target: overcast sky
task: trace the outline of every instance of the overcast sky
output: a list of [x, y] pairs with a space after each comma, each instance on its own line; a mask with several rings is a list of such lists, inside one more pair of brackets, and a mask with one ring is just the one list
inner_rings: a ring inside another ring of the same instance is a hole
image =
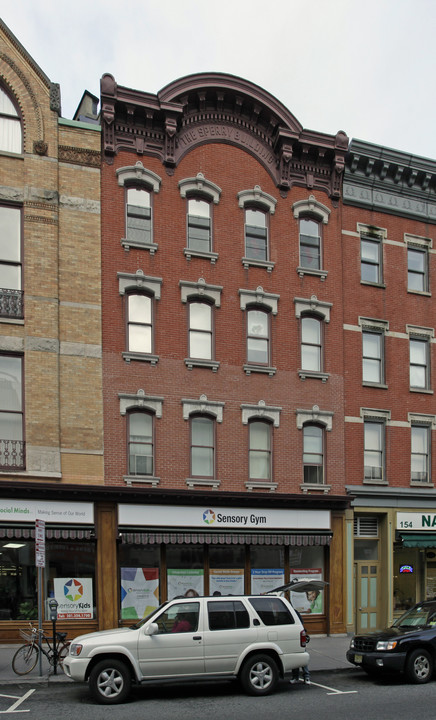
[[49, 78], [61, 85], [62, 116], [72, 118], [85, 88], [99, 97], [99, 80], [103, 73], [110, 72], [119, 84], [155, 94], [170, 82], [185, 75], [209, 71], [231, 73], [260, 85], [284, 104], [305, 128], [332, 134], [343, 129], [349, 136], [436, 160], [435, 94], [436, 46], [436, 0], [58, 0], [0, 0], [1, 17]]

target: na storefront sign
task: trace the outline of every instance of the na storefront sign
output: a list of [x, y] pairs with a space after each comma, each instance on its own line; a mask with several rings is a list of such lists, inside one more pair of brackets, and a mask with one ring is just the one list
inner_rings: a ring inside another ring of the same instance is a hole
[[420, 512], [413, 512], [407, 513], [399, 512], [397, 515], [397, 519], [396, 530], [413, 530], [421, 532], [430, 531], [436, 532], [436, 513]]

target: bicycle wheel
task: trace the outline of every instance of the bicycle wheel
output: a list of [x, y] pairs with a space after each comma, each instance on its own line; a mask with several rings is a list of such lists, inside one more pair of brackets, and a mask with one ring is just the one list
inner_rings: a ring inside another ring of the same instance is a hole
[[37, 646], [32, 644], [28, 644], [20, 647], [16, 652], [12, 660], [12, 667], [15, 673], [19, 675], [24, 675], [32, 671], [36, 665], [39, 655], [39, 650]]
[[63, 666], [63, 663], [66, 657], [68, 656], [69, 652], [70, 643], [68, 642], [58, 647], [58, 665]]

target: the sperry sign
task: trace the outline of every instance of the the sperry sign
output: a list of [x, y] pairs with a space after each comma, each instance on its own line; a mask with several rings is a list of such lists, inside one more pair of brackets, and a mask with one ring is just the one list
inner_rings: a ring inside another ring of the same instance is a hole
[[416, 530], [421, 532], [424, 531], [436, 531], [436, 513], [419, 512], [403, 513], [397, 513], [397, 521], [396, 530]]

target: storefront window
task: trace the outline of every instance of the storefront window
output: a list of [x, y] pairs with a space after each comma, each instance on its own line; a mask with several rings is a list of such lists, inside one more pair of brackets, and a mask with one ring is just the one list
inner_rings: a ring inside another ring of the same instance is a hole
[[35, 557], [34, 541], [28, 541], [15, 538], [11, 540], [5, 539], [0, 542], [0, 620], [37, 619], [37, 599]]
[[[310, 546], [308, 547], [292, 547], [289, 551], [290, 579], [299, 580], [303, 578], [309, 578], [315, 580], [324, 580], [324, 548], [317, 546]], [[290, 595], [291, 602], [298, 612], [306, 614], [321, 614], [325, 613], [324, 595], [324, 590], [314, 590], [307, 592], [291, 592]]]
[[160, 552], [159, 547], [145, 547], [140, 545], [122, 544], [119, 550], [121, 619], [137, 620], [147, 616], [154, 608], [158, 607], [161, 601], [160, 595], [159, 568]]
[[204, 561], [203, 546], [193, 545], [172, 545], [167, 547], [167, 598], [171, 599], [177, 596], [182, 596], [191, 591], [191, 594], [204, 595]]
[[245, 552], [245, 546], [215, 546], [209, 548], [209, 594], [233, 595], [244, 594], [245, 588], [244, 584]]
[[256, 546], [250, 546], [251, 584], [251, 593], [256, 594], [267, 592], [285, 583], [285, 552], [283, 546]]
[[416, 548], [405, 548], [398, 546], [394, 546], [393, 563], [393, 579], [394, 599], [393, 608], [394, 612], [402, 612], [410, 608], [418, 601], [426, 598], [421, 591], [421, 587], [425, 573], [425, 558], [424, 553]]

